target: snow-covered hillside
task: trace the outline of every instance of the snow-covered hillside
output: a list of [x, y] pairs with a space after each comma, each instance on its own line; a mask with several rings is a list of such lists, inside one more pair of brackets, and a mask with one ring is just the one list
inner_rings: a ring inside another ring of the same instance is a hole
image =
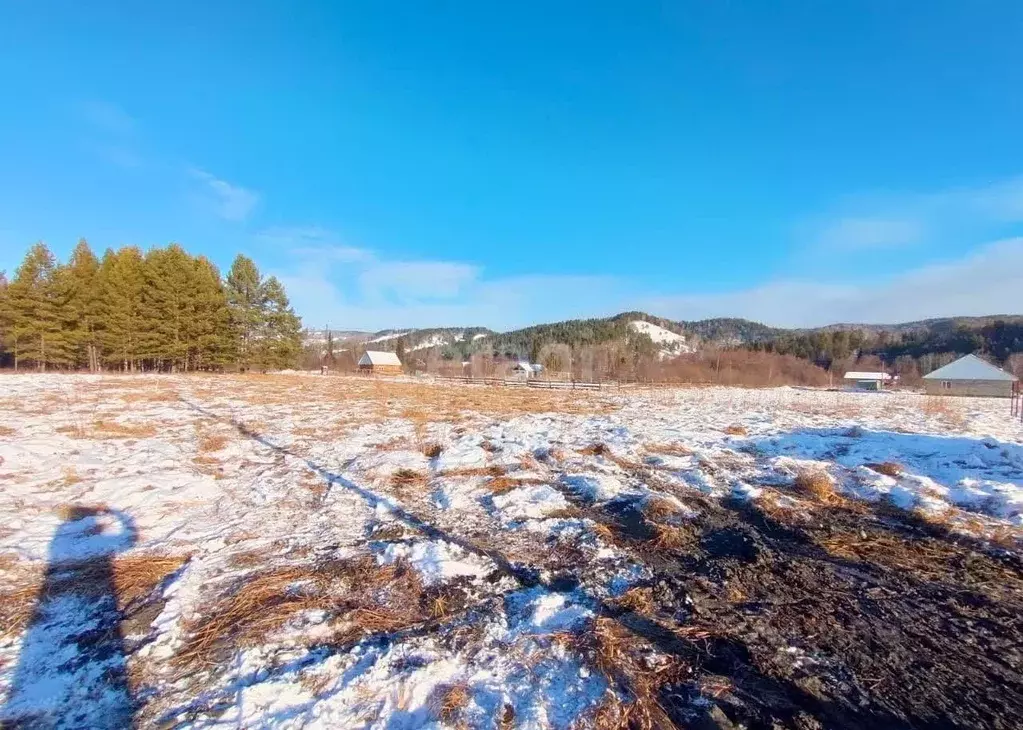
[[648, 335], [654, 343], [660, 347], [661, 358], [693, 351], [687, 344], [686, 337], [644, 320], [634, 320], [628, 323], [630, 329], [639, 333]]

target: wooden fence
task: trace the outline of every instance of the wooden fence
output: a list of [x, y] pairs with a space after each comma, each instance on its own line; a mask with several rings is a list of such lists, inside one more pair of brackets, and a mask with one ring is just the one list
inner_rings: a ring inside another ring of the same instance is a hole
[[483, 378], [448, 376], [435, 376], [439, 380], [469, 384], [508, 387], [519, 387], [545, 389], [597, 390], [620, 387], [614, 382], [599, 383], [595, 382], [569, 381], [540, 380], [534, 379], [529, 380], [496, 378]]

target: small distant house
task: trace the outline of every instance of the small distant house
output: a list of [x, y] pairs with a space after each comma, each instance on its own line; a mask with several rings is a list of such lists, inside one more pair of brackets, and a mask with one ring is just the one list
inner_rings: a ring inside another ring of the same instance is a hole
[[402, 374], [402, 364], [396, 353], [392, 352], [367, 350], [363, 355], [358, 362], [358, 367], [361, 372], [366, 373], [388, 375], [398, 375]]
[[509, 372], [509, 377], [513, 379], [520, 379], [525, 380], [534, 377], [544, 369], [540, 364], [532, 364], [526, 361], [517, 361]]
[[1013, 383], [1017, 380], [1015, 376], [974, 355], [969, 354], [924, 376], [925, 393], [936, 395], [1011, 397]]
[[858, 390], [868, 390], [875, 391], [882, 390], [884, 386], [892, 381], [892, 376], [887, 373], [881, 372], [852, 371], [844, 373], [843, 380], [848, 384]]

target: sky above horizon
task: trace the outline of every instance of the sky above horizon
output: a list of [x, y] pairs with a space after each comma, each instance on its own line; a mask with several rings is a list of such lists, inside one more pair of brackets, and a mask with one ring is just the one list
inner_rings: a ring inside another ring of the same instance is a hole
[[175, 241], [226, 269], [239, 251], [282, 280], [306, 326], [353, 329], [483, 325], [497, 329], [637, 309], [678, 320], [733, 315], [784, 327], [1023, 311], [1023, 4], [1015, 2], [518, 2], [180, 2], [171, 4], [0, 0], [0, 81], [6, 91], [0, 122], [0, 267], [10, 275], [31, 243], [44, 239], [61, 258], [84, 236], [97, 251], [132, 243], [144, 247]]

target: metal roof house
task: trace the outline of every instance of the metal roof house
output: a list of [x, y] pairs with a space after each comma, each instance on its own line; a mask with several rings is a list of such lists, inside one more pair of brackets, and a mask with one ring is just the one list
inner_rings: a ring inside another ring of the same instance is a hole
[[851, 382], [856, 389], [861, 390], [881, 390], [884, 385], [892, 381], [892, 376], [887, 373], [883, 372], [849, 371], [843, 376], [843, 380]]
[[402, 373], [402, 364], [396, 353], [392, 352], [367, 350], [363, 355], [358, 362], [358, 367], [360, 372], [376, 374], [397, 375]]
[[1012, 392], [1012, 385], [1018, 378], [974, 355], [969, 354], [924, 376], [925, 391], [929, 394], [937, 395], [984, 396], [991, 397], [1009, 397]]
[[526, 379], [534, 377], [544, 370], [541, 364], [532, 364], [527, 361], [518, 361], [511, 368], [509, 372], [509, 377], [515, 379]]

